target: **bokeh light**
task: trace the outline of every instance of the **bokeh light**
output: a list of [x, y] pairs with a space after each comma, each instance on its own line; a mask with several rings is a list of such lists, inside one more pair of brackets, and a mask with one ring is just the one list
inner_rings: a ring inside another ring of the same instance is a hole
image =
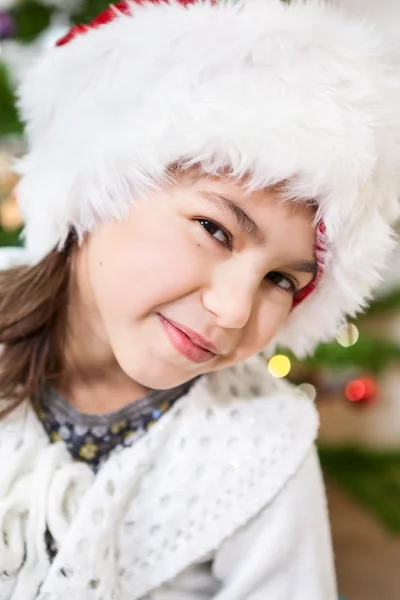
[[345, 394], [347, 399], [352, 402], [357, 402], [369, 400], [373, 397], [376, 392], [376, 384], [373, 378], [369, 377], [362, 377], [351, 381], [347, 383], [345, 390]]
[[296, 389], [299, 393], [306, 395], [311, 401], [315, 401], [317, 396], [317, 392], [316, 387], [309, 383], [303, 383], [299, 385], [298, 385]]
[[268, 365], [268, 369], [271, 374], [272, 375], [277, 378], [281, 378], [287, 376], [290, 371], [291, 367], [290, 361], [288, 357], [284, 355], [275, 355], [269, 360]]
[[356, 326], [350, 323], [346, 323], [341, 326], [338, 333], [337, 338], [336, 338], [339, 344], [344, 347], [349, 347], [355, 345], [359, 338], [359, 332]]
[[345, 394], [348, 400], [352, 402], [356, 402], [361, 400], [364, 398], [366, 389], [364, 383], [360, 380], [352, 380], [346, 385], [345, 390]]

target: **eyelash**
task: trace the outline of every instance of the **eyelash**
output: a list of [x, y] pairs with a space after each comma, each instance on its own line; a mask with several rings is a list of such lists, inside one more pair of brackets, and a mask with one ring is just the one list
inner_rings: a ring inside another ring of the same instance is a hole
[[[209, 219], [202, 218], [197, 220], [198, 222], [207, 233], [212, 238], [219, 244], [231, 251], [233, 247], [233, 242], [232, 235], [217, 223]], [[285, 288], [280, 286], [274, 281], [272, 281], [278, 288], [285, 292], [290, 292], [294, 296], [298, 293], [299, 289], [294, 280], [294, 279], [285, 274], [275, 271], [271, 271], [266, 277], [266, 279], [272, 276], [277, 276], [289, 283], [290, 288]], [[224, 242], [215, 237], [215, 233], [220, 231], [226, 236], [226, 241]], [[214, 232], [213, 232], [208, 229], [214, 229]]]

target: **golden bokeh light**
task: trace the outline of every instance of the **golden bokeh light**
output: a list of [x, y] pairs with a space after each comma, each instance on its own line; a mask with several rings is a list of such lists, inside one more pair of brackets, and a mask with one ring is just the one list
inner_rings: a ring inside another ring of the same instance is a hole
[[288, 357], [284, 355], [275, 355], [269, 360], [268, 365], [268, 369], [271, 374], [272, 375], [277, 378], [281, 378], [287, 376], [290, 371], [291, 367], [290, 361]]

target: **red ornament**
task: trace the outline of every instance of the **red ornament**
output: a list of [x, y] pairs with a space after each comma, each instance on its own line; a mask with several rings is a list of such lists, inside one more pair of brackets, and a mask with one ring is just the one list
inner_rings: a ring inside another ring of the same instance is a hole
[[371, 377], [362, 377], [348, 382], [345, 388], [345, 393], [346, 397], [350, 402], [357, 403], [363, 405], [369, 405], [375, 402], [376, 398], [377, 386], [375, 380]]

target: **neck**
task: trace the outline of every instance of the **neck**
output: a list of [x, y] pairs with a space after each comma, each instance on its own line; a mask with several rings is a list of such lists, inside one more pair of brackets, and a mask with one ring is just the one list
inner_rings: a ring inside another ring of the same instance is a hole
[[73, 257], [68, 307], [65, 360], [62, 380], [59, 386], [59, 392], [80, 412], [88, 414], [102, 414], [115, 411], [144, 396], [149, 390], [129, 378], [120, 367], [115, 358], [106, 336], [96, 304], [91, 293], [90, 286], [86, 271], [85, 248], [83, 247], [76, 251]]

